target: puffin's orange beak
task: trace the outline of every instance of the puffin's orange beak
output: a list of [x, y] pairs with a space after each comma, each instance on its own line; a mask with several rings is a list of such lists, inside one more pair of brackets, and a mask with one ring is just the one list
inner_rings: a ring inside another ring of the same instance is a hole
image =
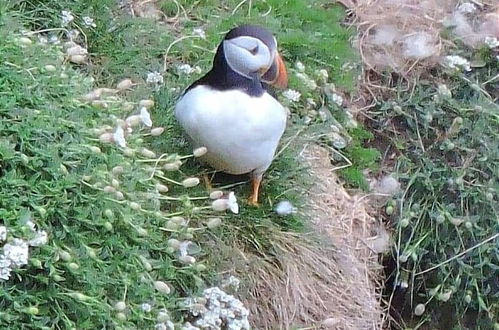
[[262, 77], [263, 81], [273, 86], [283, 89], [287, 87], [288, 81], [288, 77], [286, 68], [283, 60], [279, 53], [277, 52], [273, 63], [267, 71]]

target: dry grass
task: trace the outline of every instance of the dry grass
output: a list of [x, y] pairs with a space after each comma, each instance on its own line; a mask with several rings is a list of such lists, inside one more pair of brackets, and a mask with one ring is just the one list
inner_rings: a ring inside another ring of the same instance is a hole
[[[499, 7], [495, 0], [471, 1], [478, 7], [477, 12], [472, 15], [462, 15], [457, 9], [460, 3], [465, 1], [453, 0], [337, 0], [351, 12], [353, 19], [352, 23], [358, 29], [358, 36], [354, 43], [358, 49], [363, 61], [364, 71], [361, 91], [365, 93], [364, 104], [368, 104], [370, 100], [377, 100], [396, 90], [393, 86], [397, 85], [398, 91], [402, 86], [407, 92], [411, 90], [420, 75], [439, 63], [441, 56], [446, 54], [443, 50], [454, 47], [455, 38], [474, 48], [482, 45], [486, 36], [494, 36], [499, 37]], [[443, 39], [441, 31], [451, 24], [451, 39]]]
[[285, 232], [269, 228], [270, 247], [258, 254], [249, 251], [247, 244], [233, 245], [227, 248], [222, 258], [232, 273], [243, 279], [244, 287], [241, 291], [245, 304], [251, 311], [251, 321], [256, 329], [292, 329], [297, 327], [301, 329], [380, 329], [384, 314], [380, 305], [378, 277], [380, 267], [377, 261], [377, 253], [386, 248], [388, 241], [388, 235], [367, 212], [367, 199], [360, 197], [351, 197], [339, 183], [334, 174], [327, 150], [315, 145], [308, 145], [300, 155], [309, 166], [315, 184], [309, 192], [305, 192], [309, 201], [309, 206], [302, 216], [310, 221], [314, 230], [310, 234]]

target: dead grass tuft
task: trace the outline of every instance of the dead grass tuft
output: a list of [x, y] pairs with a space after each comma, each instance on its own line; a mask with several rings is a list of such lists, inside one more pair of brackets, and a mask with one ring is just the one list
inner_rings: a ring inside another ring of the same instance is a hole
[[[445, 55], [445, 49], [454, 47], [454, 37], [471, 47], [480, 47], [487, 36], [495, 36], [499, 38], [499, 7], [495, 0], [471, 1], [477, 8], [476, 12], [469, 14], [462, 14], [458, 9], [460, 4], [465, 1], [453, 0], [337, 0], [350, 11], [353, 17], [352, 24], [358, 28], [358, 35], [354, 43], [361, 55], [364, 67], [362, 86], [368, 92], [365, 98], [377, 100], [381, 96], [394, 91], [390, 86], [396, 85], [405, 87], [406, 91], [411, 89], [419, 76], [439, 63], [441, 55]], [[441, 33], [444, 28], [448, 28], [453, 32], [450, 39], [443, 39]], [[395, 79], [392, 73], [396, 73]]]

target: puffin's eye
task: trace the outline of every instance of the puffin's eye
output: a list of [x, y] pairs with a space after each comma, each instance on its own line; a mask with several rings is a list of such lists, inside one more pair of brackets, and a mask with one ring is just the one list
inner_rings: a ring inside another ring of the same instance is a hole
[[254, 48], [249, 50], [249, 51], [252, 55], [256, 55], [258, 51], [259, 47], [257, 44]]

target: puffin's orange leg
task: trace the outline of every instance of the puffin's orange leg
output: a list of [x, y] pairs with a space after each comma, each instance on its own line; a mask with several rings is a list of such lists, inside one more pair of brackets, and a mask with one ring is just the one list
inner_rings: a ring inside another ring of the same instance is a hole
[[249, 205], [255, 206], [259, 206], [258, 200], [259, 194], [259, 190], [262, 180], [262, 175], [255, 175], [257, 176], [253, 176], [251, 181], [252, 193], [249, 198], [248, 201]]
[[206, 188], [208, 192], [211, 192], [213, 189], [211, 182], [211, 180], [208, 175], [208, 174], [204, 173], [206, 174], [203, 174], [203, 180]]

